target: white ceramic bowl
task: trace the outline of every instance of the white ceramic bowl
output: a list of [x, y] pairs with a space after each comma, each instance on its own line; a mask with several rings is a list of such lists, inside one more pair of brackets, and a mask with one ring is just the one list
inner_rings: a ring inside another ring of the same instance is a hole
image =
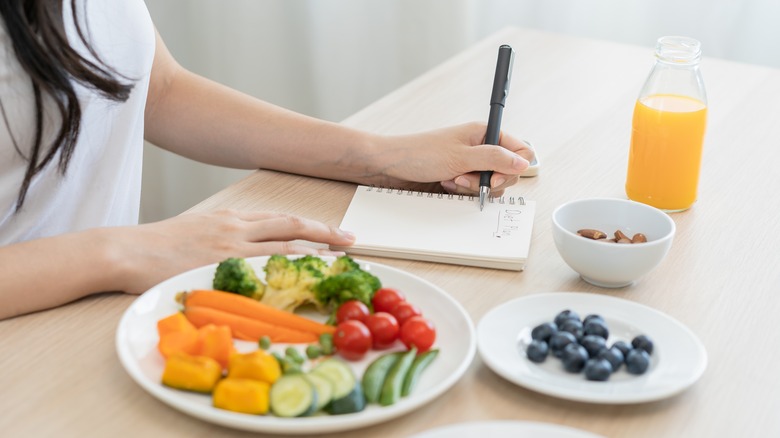
[[[670, 249], [676, 229], [675, 224], [668, 214], [656, 208], [630, 200], [611, 198], [595, 198], [571, 201], [560, 206], [552, 213], [552, 227], [554, 242], [562, 259], [586, 281], [597, 286], [611, 288], [628, 286], [659, 265]], [[643, 233], [647, 238], [647, 243], [623, 244], [588, 239], [577, 234], [579, 229], [593, 229], [602, 231], [610, 237], [619, 229], [630, 237], [637, 233]]]

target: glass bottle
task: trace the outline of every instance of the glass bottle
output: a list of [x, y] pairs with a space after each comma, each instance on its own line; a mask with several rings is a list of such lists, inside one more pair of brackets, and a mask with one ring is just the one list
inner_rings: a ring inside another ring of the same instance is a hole
[[701, 48], [699, 41], [691, 38], [676, 36], [667, 36], [658, 39], [656, 47], [656, 60], [635, 104], [626, 183], [626, 193], [629, 199], [647, 204], [669, 212], [684, 211], [696, 201], [707, 113], [707, 101], [704, 84], [699, 67]]

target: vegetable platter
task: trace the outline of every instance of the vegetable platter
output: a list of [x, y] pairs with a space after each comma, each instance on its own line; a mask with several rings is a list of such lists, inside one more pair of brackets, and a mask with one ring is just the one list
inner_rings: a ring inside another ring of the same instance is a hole
[[[463, 307], [442, 289], [414, 275], [385, 265], [356, 260], [362, 268], [379, 278], [384, 286], [402, 290], [408, 300], [413, 301], [436, 326], [437, 335], [434, 347], [439, 351], [437, 360], [433, 361], [417, 383], [413, 392], [391, 405], [370, 404], [360, 412], [338, 415], [317, 414], [303, 417], [287, 418], [270, 415], [255, 415], [233, 412], [214, 407], [210, 396], [168, 388], [161, 383], [165, 360], [158, 350], [158, 333], [156, 325], [159, 320], [180, 310], [175, 297], [182, 291], [211, 288], [217, 264], [206, 266], [173, 277], [153, 287], [135, 300], [121, 318], [116, 335], [116, 347], [121, 364], [134, 381], [151, 395], [173, 408], [204, 421], [242, 430], [292, 435], [297, 434], [328, 433], [360, 428], [387, 421], [417, 409], [443, 394], [459, 380], [473, 360], [476, 350], [476, 339], [474, 325]], [[405, 351], [401, 343], [391, 349], [369, 351], [361, 360], [348, 362], [356, 376], [362, 376], [369, 364], [379, 357], [393, 351]], [[296, 314], [324, 323], [329, 316], [313, 309], [302, 308]], [[245, 259], [261, 277], [269, 257], [254, 257]], [[235, 340], [235, 348], [242, 353], [257, 350], [257, 342]], [[273, 345], [282, 352], [286, 345]], [[324, 261], [333, 262], [333, 257], [322, 257]]]

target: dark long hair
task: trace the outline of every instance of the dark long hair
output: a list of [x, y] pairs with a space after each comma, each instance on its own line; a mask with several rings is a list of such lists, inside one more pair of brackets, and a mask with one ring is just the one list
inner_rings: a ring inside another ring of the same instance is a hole
[[[76, 0], [71, 0], [71, 8], [78, 35], [97, 62], [86, 59], [69, 45], [65, 31], [62, 0], [0, 0], [0, 12], [13, 46], [14, 52], [24, 70], [30, 78], [35, 102], [35, 137], [29, 156], [25, 155], [14, 139], [14, 146], [18, 153], [29, 162], [16, 202], [16, 212], [21, 209], [33, 178], [59, 153], [59, 170], [64, 176], [80, 133], [82, 111], [74, 87], [74, 81], [93, 89], [111, 100], [122, 102], [128, 98], [132, 89], [132, 83], [117, 80], [118, 73], [103, 63], [88, 42], [77, 17]], [[51, 145], [43, 145], [43, 98], [47, 95], [52, 98], [61, 117], [61, 124]], [[0, 102], [3, 117], [10, 130], [6, 108]]]

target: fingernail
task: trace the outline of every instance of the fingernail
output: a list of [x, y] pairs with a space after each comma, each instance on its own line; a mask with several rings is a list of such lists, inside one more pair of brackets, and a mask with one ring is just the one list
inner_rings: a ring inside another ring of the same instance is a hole
[[455, 183], [453, 181], [447, 180], [448, 181], [443, 181], [440, 183], [443, 188], [448, 191], [455, 191], [457, 187]]
[[523, 158], [519, 156], [515, 156], [513, 160], [512, 167], [517, 170], [523, 171], [524, 170], [529, 166], [529, 162]]
[[338, 229], [338, 233], [347, 240], [354, 241], [356, 237], [355, 234], [349, 231]]
[[459, 186], [468, 188], [469, 187], [469, 183], [468, 179], [462, 176], [459, 176], [454, 179], [454, 183]]
[[494, 180], [494, 182], [493, 186], [495, 187], [499, 187], [504, 184], [507, 180], [505, 177], [501, 176], [497, 176]]

